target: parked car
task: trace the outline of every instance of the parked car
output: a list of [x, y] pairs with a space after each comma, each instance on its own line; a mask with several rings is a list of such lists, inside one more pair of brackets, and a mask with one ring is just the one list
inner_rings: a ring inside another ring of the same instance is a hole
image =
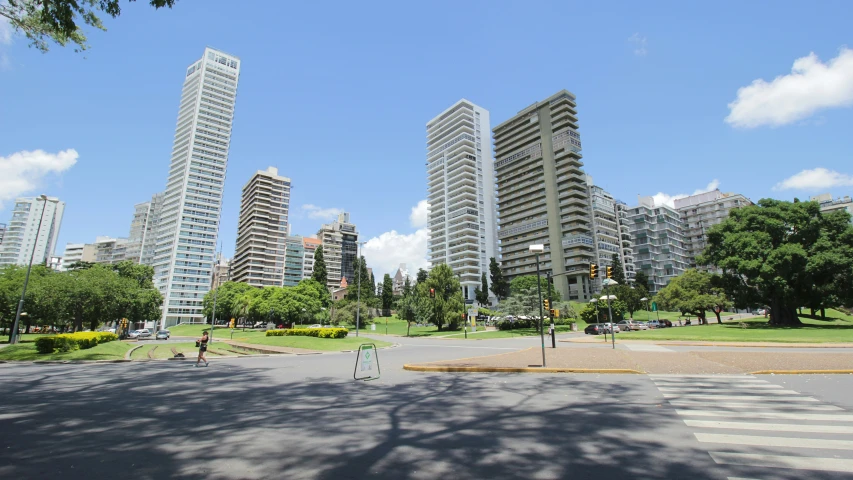
[[132, 330], [128, 332], [128, 338], [137, 338], [139, 334], [140, 333], [136, 330]]
[[584, 333], [587, 334], [591, 334], [596, 335], [603, 334], [605, 329], [603, 325], [601, 324], [590, 324], [585, 328]]
[[661, 328], [672, 327], [672, 325], [671, 321], [667, 320], [653, 320], [648, 322], [648, 327], [652, 329]]
[[607, 333], [609, 333], [613, 330], [615, 329], [615, 333], [619, 333], [621, 331], [620, 327], [609, 322], [605, 323], [604, 324]]
[[156, 334], [155, 340], [168, 340], [170, 337], [170, 332], [167, 330], [159, 330]]
[[767, 314], [767, 310], [763, 308], [761, 310], [760, 308], [757, 312], [758, 315], [765, 315]]
[[147, 329], [136, 330], [137, 334], [137, 338], [148, 338], [152, 336], [152, 333]]
[[317, 329], [322, 328], [322, 325], [319, 324], [315, 324], [310, 326], [307, 328], [313, 329]]
[[[619, 322], [618, 321], [617, 326], [620, 330], [624, 331], [639, 330], [643, 329], [640, 324], [641, 323], [631, 320], [623, 320]], [[647, 325], [644, 329], [648, 329]]]

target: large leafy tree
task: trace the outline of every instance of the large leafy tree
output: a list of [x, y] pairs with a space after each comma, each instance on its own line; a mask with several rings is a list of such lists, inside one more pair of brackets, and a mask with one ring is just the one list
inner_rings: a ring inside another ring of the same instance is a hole
[[561, 301], [561, 297], [558, 291], [555, 289], [553, 284], [549, 285], [546, 277], [538, 277], [534, 275], [514, 277], [510, 283], [510, 292], [512, 296], [522, 292], [526, 292], [530, 288], [536, 288], [537, 277], [541, 286], [542, 295], [543, 299], [548, 299], [549, 290], [550, 288], [550, 298], [552, 302], [557, 302]]
[[406, 277], [404, 283], [401, 297], [396, 301], [397, 315], [400, 319], [407, 321], [407, 335], [408, 337], [411, 324], [411, 322], [415, 321], [416, 308], [417, 308], [416, 304], [418, 300], [415, 290], [412, 286], [408, 277]]
[[490, 260], [489, 271], [490, 269], [491, 290], [499, 302], [503, 299], [509, 297], [510, 293], [510, 285], [504, 276], [500, 267], [494, 256]]
[[427, 279], [424, 283], [424, 291], [428, 296], [429, 289], [434, 289], [436, 298], [430, 299], [434, 306], [433, 312], [434, 316], [433, 321], [440, 331], [445, 324], [449, 325], [450, 329], [455, 329], [461, 320], [464, 309], [464, 303], [461, 290], [461, 284], [449, 266], [445, 264], [439, 264], [431, 270]]
[[375, 285], [371, 284], [370, 278], [370, 274], [367, 269], [365, 257], [356, 258], [353, 265], [355, 278], [351, 281], [347, 279], [348, 284], [346, 296], [346, 300], [355, 301], [359, 299], [359, 289], [360, 291], [360, 301], [372, 307], [379, 307], [379, 301], [376, 297], [376, 289]]
[[636, 270], [634, 278], [634, 282], [635, 286], [641, 286], [645, 287], [647, 291], [651, 288], [649, 276], [645, 272], [641, 270]]
[[[83, 25], [96, 29], [106, 31], [100, 16], [104, 14], [114, 18], [121, 14], [120, 0], [6, 0], [0, 3], [0, 16], [6, 17], [15, 30], [24, 34], [30, 41], [30, 45], [44, 52], [48, 52], [50, 40], [63, 47], [69, 43], [75, 44], [75, 52], [88, 49], [87, 38], [83, 29]], [[155, 9], [173, 6], [176, 0], [148, 0]]]
[[645, 308], [646, 303], [640, 299], [648, 296], [648, 290], [643, 286], [639, 285], [633, 286], [621, 284], [609, 288], [612, 295], [615, 295], [625, 305], [625, 310], [631, 318], [633, 318], [634, 312]]
[[389, 309], [392, 307], [394, 298], [393, 297], [393, 281], [390, 275], [386, 273], [383, 278], [381, 294], [381, 303], [383, 309]]
[[498, 307], [498, 311], [506, 315], [520, 316], [540, 318], [540, 309], [538, 291], [534, 285], [517, 290], [509, 297], [500, 302]]
[[708, 235], [708, 246], [696, 262], [715, 266], [723, 270], [723, 284], [738, 306], [757, 301], [770, 306], [770, 323], [777, 325], [800, 325], [796, 307], [815, 303], [817, 291], [822, 304], [850, 304], [853, 300], [853, 226], [848, 213], [841, 210], [823, 214], [816, 202], [789, 202], [763, 198], [757, 204], [733, 210], [725, 221], [711, 229]]
[[707, 324], [706, 313], [709, 309], [716, 312], [718, 323], [722, 323], [719, 313], [714, 308], [727, 305], [728, 301], [722, 290], [715, 285], [712, 274], [694, 269], [689, 269], [679, 276], [672, 279], [656, 296], [656, 301], [666, 309], [694, 315], [698, 318], [700, 324]]
[[425, 283], [429, 275], [428, 271], [422, 268], [420, 268], [417, 273], [416, 278], [416, 284], [420, 284]]
[[216, 309], [215, 318], [219, 320], [240, 317], [241, 310], [238, 305], [241, 297], [247, 292], [256, 288], [248, 284], [237, 282], [224, 282], [218, 287], [208, 292], [203, 299], [203, 315], [208, 318], [212, 317], [214, 300], [216, 304]]
[[314, 255], [314, 261], [312, 279], [324, 286], [327, 286], [327, 270], [324, 258], [323, 247], [321, 245], [316, 248]]

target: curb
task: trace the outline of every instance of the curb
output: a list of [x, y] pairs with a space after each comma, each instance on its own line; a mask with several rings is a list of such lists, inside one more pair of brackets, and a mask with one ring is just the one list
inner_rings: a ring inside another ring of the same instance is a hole
[[837, 370], [766, 370], [751, 372], [749, 373], [753, 375], [770, 375], [801, 374], [853, 374], [853, 370], [849, 369], [839, 369]]
[[138, 345], [129, 350], [125, 353], [124, 359], [130, 361], [132, 353], [136, 350], [143, 347], [143, 345]]
[[[128, 363], [132, 360], [124, 359], [117, 359], [115, 360], [38, 360], [30, 362], [36, 364], [97, 364], [120, 363]], [[30, 363], [26, 361], [21, 362], [22, 363]]]
[[643, 372], [631, 369], [600, 369], [578, 368], [552, 368], [548, 367], [544, 368], [530, 367], [476, 367], [454, 366], [434, 366], [412, 365], [407, 364], [403, 366], [403, 370], [422, 372], [450, 372], [457, 373], [461, 372], [476, 373], [587, 373], [610, 374], [643, 374]]

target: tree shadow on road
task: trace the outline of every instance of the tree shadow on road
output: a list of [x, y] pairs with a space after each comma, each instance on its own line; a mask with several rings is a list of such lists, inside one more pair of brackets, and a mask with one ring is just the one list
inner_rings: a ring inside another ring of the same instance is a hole
[[46, 367], [19, 378], [12, 368], [0, 372], [4, 401], [0, 411], [0, 478], [318, 478], [323, 479], [502, 478], [711, 478], [711, 459], [679, 448], [671, 427], [680, 420], [653, 403], [635, 382], [629, 385], [590, 376], [424, 374], [404, 383], [356, 382], [342, 378], [306, 378], [296, 383], [283, 380], [280, 368], [254, 368], [238, 362], [216, 364], [207, 369], [195, 369], [177, 361], [151, 364]]

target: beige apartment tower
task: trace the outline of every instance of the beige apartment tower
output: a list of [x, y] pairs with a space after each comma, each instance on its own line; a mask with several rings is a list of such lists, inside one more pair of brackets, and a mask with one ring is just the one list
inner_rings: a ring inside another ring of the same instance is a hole
[[257, 171], [243, 188], [235, 254], [231, 264], [231, 277], [233, 281], [247, 283], [254, 286], [282, 286], [284, 278], [285, 255], [291, 186], [291, 179], [278, 175], [278, 170], [274, 167], [269, 167], [266, 171]]
[[536, 257], [527, 250], [531, 244], [545, 244], [545, 253], [540, 255], [540, 268], [543, 275], [548, 271], [556, 276], [554, 284], [564, 299], [587, 300], [591, 297], [588, 275], [589, 265], [595, 255], [594, 239], [592, 233], [586, 177], [582, 169], [580, 139], [575, 96], [564, 89], [543, 101], [532, 104], [510, 119], [493, 129], [497, 191], [498, 220], [502, 270], [508, 278], [537, 274]]

